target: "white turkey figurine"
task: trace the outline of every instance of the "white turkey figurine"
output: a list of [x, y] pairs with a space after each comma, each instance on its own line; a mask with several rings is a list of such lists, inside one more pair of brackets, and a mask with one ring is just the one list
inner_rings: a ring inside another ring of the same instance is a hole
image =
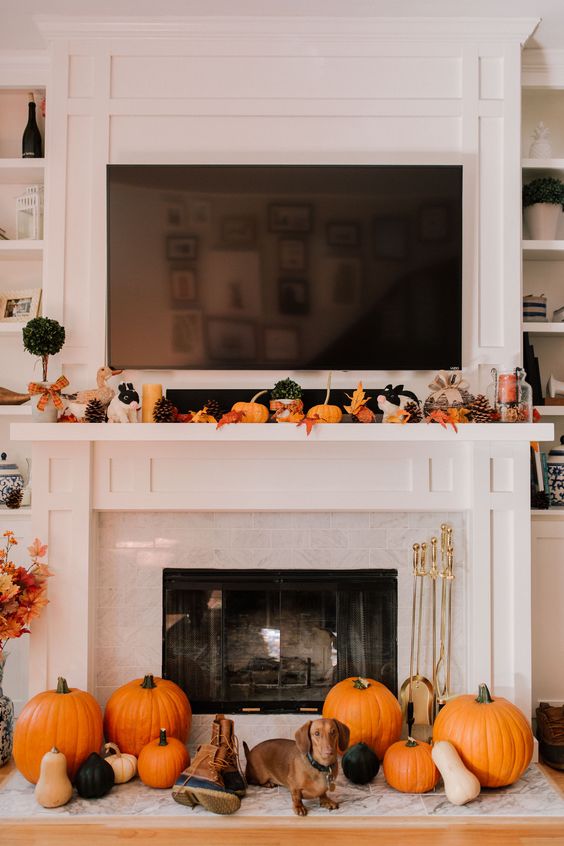
[[97, 400], [106, 409], [115, 395], [115, 390], [106, 383], [113, 376], [121, 374], [123, 370], [114, 370], [108, 366], [103, 366], [98, 369], [96, 377], [97, 388], [84, 390], [72, 394], [66, 393], [61, 395], [65, 403], [65, 414], [70, 413], [74, 415], [78, 420], [84, 419], [88, 403], [93, 400]]

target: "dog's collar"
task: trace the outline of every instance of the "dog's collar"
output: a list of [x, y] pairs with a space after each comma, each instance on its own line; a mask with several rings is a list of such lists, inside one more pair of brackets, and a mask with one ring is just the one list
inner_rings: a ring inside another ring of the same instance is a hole
[[325, 766], [317, 762], [312, 756], [309, 751], [306, 756], [309, 763], [317, 770], [325, 774], [332, 772], [332, 766]]

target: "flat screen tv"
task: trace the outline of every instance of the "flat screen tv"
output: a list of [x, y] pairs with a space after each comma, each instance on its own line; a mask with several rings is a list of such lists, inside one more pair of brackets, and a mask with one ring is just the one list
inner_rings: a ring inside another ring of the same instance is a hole
[[109, 165], [107, 173], [108, 225], [108, 361], [113, 367], [126, 369], [297, 370], [424, 370], [461, 367], [462, 235], [462, 166], [276, 165]]

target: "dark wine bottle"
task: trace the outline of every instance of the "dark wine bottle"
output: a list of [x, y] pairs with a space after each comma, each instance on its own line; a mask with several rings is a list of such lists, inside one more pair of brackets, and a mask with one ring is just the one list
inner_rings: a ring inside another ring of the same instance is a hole
[[42, 158], [42, 138], [36, 120], [36, 106], [33, 93], [30, 92], [28, 106], [28, 121], [23, 133], [22, 142], [22, 158]]

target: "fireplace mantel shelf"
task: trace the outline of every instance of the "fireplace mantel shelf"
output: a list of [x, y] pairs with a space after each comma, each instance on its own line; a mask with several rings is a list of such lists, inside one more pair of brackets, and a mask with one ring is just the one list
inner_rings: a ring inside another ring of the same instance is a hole
[[107, 442], [250, 442], [334, 442], [342, 443], [377, 442], [403, 443], [408, 442], [485, 442], [552, 441], [554, 437], [554, 424], [462, 424], [456, 433], [450, 426], [447, 430], [438, 424], [392, 425], [317, 424], [307, 439], [305, 428], [289, 424], [239, 425], [227, 425], [218, 431], [213, 424], [105, 424], [51, 424], [19, 423], [11, 425], [11, 440], [33, 442], [65, 441], [72, 442], [102, 441]]

